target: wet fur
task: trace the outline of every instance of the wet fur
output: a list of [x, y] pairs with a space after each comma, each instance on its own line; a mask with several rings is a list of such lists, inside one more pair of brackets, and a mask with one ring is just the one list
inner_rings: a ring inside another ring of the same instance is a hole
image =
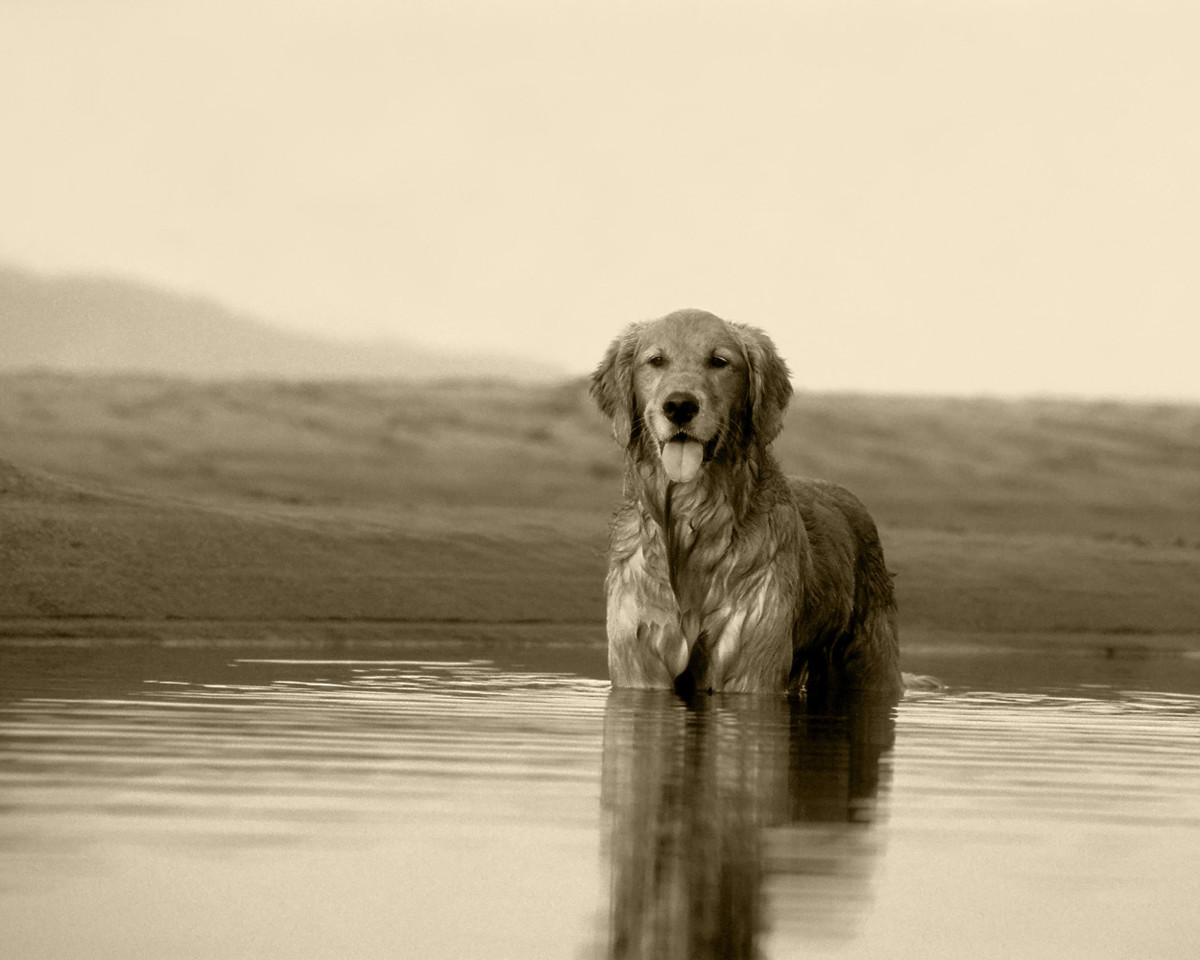
[[[610, 675], [614, 686], [693, 690], [770, 691], [832, 689], [902, 690], [893, 592], [875, 525], [864, 506], [844, 488], [823, 481], [785, 478], [770, 450], [792, 392], [786, 367], [765, 333], [697, 310], [681, 310], [656, 321], [634, 324], [613, 342], [591, 380], [591, 392], [625, 450], [624, 502], [612, 524], [606, 585]], [[662, 443], [682, 434], [704, 444], [705, 463], [692, 481], [671, 482], [662, 464]], [[666, 399], [685, 394], [698, 400], [696, 418], [681, 428], [663, 413]]]

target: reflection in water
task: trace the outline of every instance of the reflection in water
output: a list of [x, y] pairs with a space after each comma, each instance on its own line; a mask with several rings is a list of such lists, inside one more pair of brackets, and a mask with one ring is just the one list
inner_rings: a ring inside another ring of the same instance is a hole
[[1048, 960], [1144, 957], [1193, 959], [1200, 936], [1196, 866], [1200, 859], [1200, 658], [1117, 662], [1018, 657], [944, 659], [928, 668], [957, 686], [905, 698], [896, 708], [866, 704], [820, 705], [732, 694], [686, 702], [671, 695], [610, 692], [607, 682], [551, 657], [494, 661], [495, 649], [463, 649], [453, 661], [367, 647], [318, 660], [311, 650], [202, 645], [186, 649], [115, 644], [44, 649], [0, 644], [0, 957], [33, 960], [156, 958], [504, 958], [581, 957], [952, 958], [978, 956]]
[[667, 692], [621, 690], [610, 693], [605, 716], [602, 800], [608, 816], [607, 844], [612, 866], [609, 949], [612, 958], [746, 958], [759, 956], [758, 942], [769, 924], [769, 885], [788, 883], [788, 910], [802, 912], [816, 931], [852, 930], [854, 915], [866, 908], [876, 847], [866, 835], [876, 814], [881, 782], [881, 759], [893, 744], [895, 719], [891, 703], [865, 701], [839, 705], [826, 712], [802, 700], [734, 695], [700, 696], [686, 702]]

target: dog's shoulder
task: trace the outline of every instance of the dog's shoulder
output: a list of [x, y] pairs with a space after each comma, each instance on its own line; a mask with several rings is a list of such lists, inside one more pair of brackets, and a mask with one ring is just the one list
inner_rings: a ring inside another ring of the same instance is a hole
[[788, 488], [797, 509], [810, 535], [835, 528], [841, 528], [853, 534], [856, 541], [874, 540], [877, 536], [875, 523], [868, 509], [858, 497], [842, 485], [830, 481], [810, 478], [787, 477]]
[[835, 507], [843, 511], [861, 510], [865, 512], [866, 508], [856, 496], [844, 486], [828, 480], [804, 477], [788, 476], [785, 481], [796, 503], [802, 508], [810, 506]]
[[651, 538], [648, 532], [648, 518], [636, 499], [627, 498], [612, 517], [609, 533], [609, 559], [612, 561], [629, 558]]

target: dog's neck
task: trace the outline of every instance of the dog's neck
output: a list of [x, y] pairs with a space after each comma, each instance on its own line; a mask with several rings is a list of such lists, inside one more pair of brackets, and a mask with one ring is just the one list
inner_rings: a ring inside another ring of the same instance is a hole
[[736, 531], [745, 529], [748, 516], [759, 507], [754, 496], [764, 473], [779, 469], [771, 453], [757, 444], [749, 444], [736, 455], [722, 449], [690, 483], [671, 483], [656, 453], [631, 450], [626, 459], [625, 495], [637, 503], [643, 516], [654, 523], [662, 533], [671, 585], [682, 610], [698, 610], [710, 590], [711, 576], [718, 563], [726, 556]]

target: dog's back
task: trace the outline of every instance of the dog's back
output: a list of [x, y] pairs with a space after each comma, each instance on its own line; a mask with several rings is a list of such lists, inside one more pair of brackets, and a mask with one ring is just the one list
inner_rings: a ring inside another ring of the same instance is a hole
[[898, 687], [901, 683], [898, 665], [898, 635], [892, 578], [887, 569], [876, 525], [864, 504], [846, 488], [827, 481], [793, 477], [787, 479], [807, 541], [807, 562], [802, 566], [801, 609], [794, 629], [792, 682], [809, 684]]

